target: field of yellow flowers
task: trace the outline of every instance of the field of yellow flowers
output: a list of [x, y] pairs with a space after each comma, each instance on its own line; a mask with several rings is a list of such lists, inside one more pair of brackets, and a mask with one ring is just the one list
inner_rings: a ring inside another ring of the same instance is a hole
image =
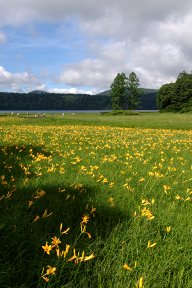
[[0, 287], [39, 287], [49, 287], [62, 288], [66, 287], [121, 288], [128, 287], [147, 288], [174, 287], [187, 288], [192, 287], [192, 244], [191, 240], [192, 234], [192, 130], [182, 130], [114, 127], [89, 125], [14, 125], [6, 125], [6, 120], [2, 116], [0, 130], [0, 207], [1, 211], [0, 224]]

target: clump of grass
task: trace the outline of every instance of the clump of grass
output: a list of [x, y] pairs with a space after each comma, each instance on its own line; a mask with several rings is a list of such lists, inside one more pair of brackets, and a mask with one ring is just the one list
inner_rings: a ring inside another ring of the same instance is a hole
[[105, 116], [109, 115], [107, 116], [118, 115], [131, 115], [129, 116], [134, 115], [139, 115], [140, 113], [130, 110], [114, 110], [110, 112], [101, 112], [101, 115], [107, 115]]

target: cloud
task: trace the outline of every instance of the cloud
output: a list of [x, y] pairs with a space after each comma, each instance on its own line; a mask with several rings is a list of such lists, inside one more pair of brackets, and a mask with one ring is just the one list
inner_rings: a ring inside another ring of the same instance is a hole
[[[58, 64], [62, 69], [57, 81], [52, 80], [55, 84], [59, 83], [65, 86], [74, 87], [74, 89], [98, 91], [108, 89], [114, 78], [118, 72], [124, 72], [128, 74], [133, 71], [137, 73], [142, 86], [155, 87], [159, 87], [163, 84], [170, 81], [174, 81], [179, 73], [184, 70], [188, 71], [192, 71], [192, 32], [191, 28], [192, 24], [192, 5], [191, 0], [169, 0], [165, 1], [159, 0], [148, 0], [144, 1], [138, 0], [99, 0], [95, 1], [79, 0], [72, 0], [68, 1], [58, 0], [50, 1], [52, 0], [19, 0], [15, 1], [9, 0], [0, 0], [1, 7], [0, 14], [0, 28], [8, 25], [17, 26], [21, 26], [25, 24], [30, 24], [32, 28], [33, 23], [56, 23], [59, 32], [59, 28], [70, 19], [74, 23], [73, 31], [80, 32], [83, 39], [80, 45], [87, 46], [81, 57], [75, 57], [76, 49], [71, 49], [71, 53], [74, 53], [73, 63], [70, 63], [69, 59], [60, 56]], [[67, 45], [72, 48], [76, 45], [68, 40]], [[35, 80], [30, 82], [35, 85], [37, 77], [33, 76]], [[0, 33], [0, 43], [4, 41], [1, 35]], [[65, 30], [60, 36], [62, 41]], [[45, 37], [42, 43], [47, 43]], [[14, 75], [14, 80], [19, 78]], [[24, 79], [29, 79], [25, 74]], [[15, 83], [19, 85], [18, 79]], [[58, 77], [54, 75], [54, 80]], [[39, 42], [41, 46], [41, 38]]]
[[118, 0], [99, 0], [95, 1], [79, 0], [72, 0], [68, 1], [58, 0], [53, 1], [49, 0], [19, 0], [15, 1], [9, 0], [0, 0], [1, 7], [0, 14], [0, 26], [9, 25], [20, 25], [35, 22], [51, 22], [49, 21], [60, 23], [65, 20], [74, 18], [79, 22], [78, 25], [84, 30], [91, 35], [95, 34], [101, 36], [113, 36], [117, 39], [127, 37], [131, 39], [138, 39], [148, 32], [152, 27], [158, 23], [162, 23], [171, 17], [178, 19], [184, 15], [192, 9], [191, 0], [169, 0], [165, 1], [159, 0], [148, 0], [144, 1], [138, 0]]
[[[95, 89], [100, 91], [103, 87], [107, 88], [108, 87], [110, 82], [114, 75], [112, 71], [112, 76], [111, 73], [110, 68], [109, 66], [107, 70], [105, 67], [105, 63], [101, 60], [98, 59], [94, 60], [90, 59], [86, 59], [78, 63], [75, 63], [71, 65], [66, 65], [63, 72], [60, 77], [59, 82], [67, 84], [68, 86], [83, 87], [89, 87], [93, 88], [96, 87]], [[104, 74], [105, 69], [106, 73]]]
[[102, 11], [102, 0], [97, 0], [97, 2], [90, 1], [84, 0], [77, 1], [77, 0], [66, 1], [58, 0], [53, 1], [49, 0], [27, 0], [19, 0], [15, 1], [9, 0], [0, 0], [1, 7], [0, 16], [0, 21], [1, 25], [20, 25], [24, 23], [29, 23], [32, 21], [61, 21], [67, 19], [72, 16], [79, 18], [89, 19], [94, 18], [99, 16]]
[[111, 19], [115, 22], [120, 18], [125, 23], [125, 19], [129, 23], [133, 22], [133, 24], [146, 21], [161, 20], [167, 17], [167, 15], [174, 14], [179, 15], [183, 12], [191, 8], [191, 0], [173, 0], [161, 1], [147, 0], [143, 3], [139, 0], [118, 0], [120, 1], [112, 0], [99, 0], [95, 1], [79, 0], [72, 0], [68, 1], [58, 0], [53, 1], [49, 0], [19, 0], [15, 1], [9, 0], [0, 0], [1, 8], [0, 15], [1, 23], [8, 24], [21, 24], [35, 20], [42, 21], [60, 21], [69, 17], [75, 16], [82, 19], [85, 22], [94, 22], [99, 19], [104, 21], [104, 18]]
[[141, 85], [147, 87], [158, 88], [165, 83], [174, 81], [179, 73], [184, 70], [191, 71], [192, 49], [192, 44], [191, 40], [192, 34], [191, 30], [192, 20], [191, 12], [192, 6], [190, 1], [183, 1], [185, 2], [169, 0], [167, 2], [147, 0], [143, 6], [139, 0], [131, 1], [119, 1], [110, 1], [111, 5], [105, 6], [108, 1], [104, 1], [101, 5], [103, 9], [100, 15], [92, 20], [88, 18], [81, 22], [81, 28], [89, 35], [91, 40], [88, 45], [91, 57], [85, 59], [77, 63], [68, 64], [63, 66], [63, 71], [60, 77], [60, 81], [69, 85], [75, 85], [95, 87], [98, 89], [108, 89], [118, 71], [128, 74], [133, 71], [136, 72], [140, 80]]
[[39, 79], [38, 80], [35, 76], [28, 72], [18, 73], [12, 73], [6, 70], [4, 67], [0, 66], [0, 89], [4, 90], [5, 89], [10, 91], [19, 92], [27, 90], [31, 91], [30, 90], [31, 88], [35, 86], [37, 88], [42, 88], [46, 87], [43, 85], [42, 87], [42, 84]]
[[59, 79], [59, 83], [61, 83], [77, 87], [93, 87], [99, 91], [109, 89], [110, 86], [117, 73], [123, 72], [127, 75], [133, 71], [136, 73], [140, 80], [140, 84], [144, 87], [158, 88], [165, 83], [169, 82], [173, 82], [176, 78], [180, 71], [189, 69], [189, 65], [182, 50], [178, 47], [170, 44], [164, 44], [156, 42], [155, 39], [145, 39], [140, 42], [140, 45], [130, 43], [130, 40], [107, 44], [101, 47], [95, 45], [96, 48], [94, 52], [95, 59], [86, 59], [77, 63], [68, 64], [63, 66], [63, 71]]
[[67, 94], [69, 93], [70, 94], [88, 94], [92, 95], [94, 94], [93, 91], [89, 90], [84, 90], [76, 88], [53, 88], [46, 90], [51, 93]]
[[[111, 43], [107, 43], [101, 47], [98, 43], [91, 43], [90, 46], [91, 54], [94, 55], [94, 59], [88, 58], [83, 60], [75, 63], [63, 65], [63, 71], [60, 76], [58, 82], [65, 84], [69, 86], [82, 87], [90, 87], [98, 92], [105, 89], [109, 89], [112, 82], [117, 73], [128, 69], [126, 67], [129, 57], [126, 49], [128, 45], [124, 40], [119, 42]], [[127, 61], [124, 60], [127, 59]]]
[[176, 47], [180, 47], [180, 48], [187, 57], [188, 55], [191, 60], [192, 54], [192, 40], [191, 42], [192, 34], [191, 30], [192, 22], [192, 16], [191, 12], [187, 13], [180, 18], [178, 19], [171, 17], [165, 22], [160, 23], [158, 36], [161, 36], [162, 41], [170, 43], [170, 42]]

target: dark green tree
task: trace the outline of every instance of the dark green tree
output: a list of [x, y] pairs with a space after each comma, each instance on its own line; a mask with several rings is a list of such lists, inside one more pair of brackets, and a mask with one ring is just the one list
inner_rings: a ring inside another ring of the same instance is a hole
[[171, 83], [163, 85], [162, 85], [157, 94], [157, 105], [160, 110], [166, 109], [168, 107], [173, 104], [174, 106], [174, 103], [176, 100], [174, 96], [175, 90], [175, 83]]
[[178, 96], [178, 97], [177, 101], [181, 109], [181, 110], [190, 105], [191, 105], [192, 97], [192, 73], [186, 73], [185, 71], [179, 74], [175, 84], [175, 89]]
[[112, 105], [112, 109], [115, 110], [123, 110], [125, 105], [125, 99], [127, 90], [126, 89], [126, 77], [125, 73], [118, 73], [113, 82], [111, 85], [111, 89]]
[[181, 111], [183, 112], [188, 111], [192, 111], [192, 73], [187, 73], [184, 71], [179, 74], [175, 83], [171, 83], [163, 85], [159, 90], [158, 92], [157, 99], [158, 106], [160, 110], [171, 111], [176, 111], [174, 112]]
[[142, 93], [141, 90], [138, 89], [140, 85], [139, 80], [139, 79], [135, 73], [133, 72], [131, 73], [130, 73], [126, 80], [128, 95], [127, 101], [129, 110], [133, 110], [133, 109], [137, 108], [140, 102], [140, 97]]

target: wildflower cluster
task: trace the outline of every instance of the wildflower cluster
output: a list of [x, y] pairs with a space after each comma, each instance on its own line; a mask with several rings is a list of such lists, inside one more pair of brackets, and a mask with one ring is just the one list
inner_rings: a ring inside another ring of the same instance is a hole
[[[65, 261], [65, 263], [74, 262], [72, 263], [77, 264], [82, 262], [86, 262], [96, 257], [93, 252], [91, 254], [87, 255], [86, 255], [85, 251], [80, 252], [79, 250], [77, 253], [77, 249], [73, 246], [75, 245], [68, 244], [63, 241], [61, 241], [61, 237], [68, 234], [71, 228], [63, 229], [63, 225], [61, 222], [60, 227], [60, 236], [58, 237], [56, 236], [52, 237], [52, 239], [51, 243], [46, 242], [42, 247], [42, 248], [47, 255], [51, 255], [54, 259], [55, 255], [57, 259], [64, 259], [61, 261]], [[85, 230], [87, 230], [87, 223], [89, 222], [90, 218], [91, 214], [92, 216], [96, 212], [96, 208], [92, 208], [90, 212], [90, 216], [87, 214], [82, 217], [82, 221], [80, 223], [80, 227], [81, 229], [79, 237], [75, 240], [76, 244], [82, 234], [86, 234], [90, 240], [91, 234]], [[47, 282], [49, 281], [49, 277], [47, 276], [54, 275], [55, 275], [58, 268], [48, 265], [46, 270], [43, 268], [41, 276], [42, 279]], [[64, 244], [64, 249], [63, 247]]]

